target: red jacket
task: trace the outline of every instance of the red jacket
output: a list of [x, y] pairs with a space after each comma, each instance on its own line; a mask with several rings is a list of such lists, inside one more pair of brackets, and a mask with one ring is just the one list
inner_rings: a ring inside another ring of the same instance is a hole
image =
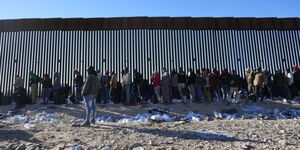
[[161, 82], [160, 84], [160, 75], [153, 75], [152, 77], [151, 75], [151, 80], [153, 87], [155, 87], [160, 86]]

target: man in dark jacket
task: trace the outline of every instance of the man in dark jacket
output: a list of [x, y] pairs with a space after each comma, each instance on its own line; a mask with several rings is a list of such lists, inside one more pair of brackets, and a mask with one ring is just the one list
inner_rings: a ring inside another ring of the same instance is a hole
[[181, 100], [182, 98], [185, 102], [186, 100], [186, 95], [184, 94], [184, 90], [186, 86], [186, 75], [182, 68], [182, 67], [179, 68], [178, 79], [178, 90], [181, 97]]
[[143, 77], [141, 73], [136, 70], [138, 69], [134, 69], [133, 72], [133, 83], [132, 87], [134, 88], [132, 90], [133, 100], [134, 98], [135, 102], [140, 101], [142, 96], [141, 95], [141, 90], [140, 90], [142, 79], [143, 81]]
[[187, 80], [187, 85], [190, 92], [190, 99], [191, 99], [190, 103], [195, 101], [196, 93], [195, 87], [196, 79], [196, 75], [192, 69], [189, 69]]
[[273, 80], [274, 96], [280, 96], [282, 97], [287, 98], [288, 88], [288, 82], [285, 76], [281, 70], [277, 70], [273, 78], [275, 80]]
[[83, 78], [80, 73], [77, 69], [74, 69], [75, 78], [74, 81], [75, 90], [76, 102], [82, 101], [82, 97], [81, 93], [83, 84]]
[[[232, 99], [231, 98], [235, 92], [235, 95], [239, 92], [239, 88], [241, 87], [241, 80], [239, 76], [237, 74], [236, 70], [232, 70], [232, 74], [231, 74], [229, 82], [230, 88], [229, 92], [228, 99]], [[235, 98], [237, 97], [233, 97]]]
[[[96, 109], [96, 98], [99, 87], [98, 88], [99, 81], [97, 77], [96, 78], [96, 73], [93, 66], [91, 66], [87, 69], [88, 75], [88, 76], [86, 80], [84, 86], [83, 84], [82, 94], [86, 104], [86, 116], [85, 120], [83, 124], [80, 125], [84, 126], [89, 126], [91, 122], [92, 123], [95, 123]], [[89, 117], [92, 115], [92, 118]]]

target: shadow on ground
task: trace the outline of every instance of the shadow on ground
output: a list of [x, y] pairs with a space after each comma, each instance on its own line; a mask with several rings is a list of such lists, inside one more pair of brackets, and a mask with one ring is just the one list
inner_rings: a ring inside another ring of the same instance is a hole
[[34, 143], [40, 143], [42, 142], [38, 140], [34, 138], [33, 137], [32, 139], [33, 135], [23, 130], [4, 129], [0, 129], [0, 142], [2, 141], [13, 140], [20, 141], [24, 141]]

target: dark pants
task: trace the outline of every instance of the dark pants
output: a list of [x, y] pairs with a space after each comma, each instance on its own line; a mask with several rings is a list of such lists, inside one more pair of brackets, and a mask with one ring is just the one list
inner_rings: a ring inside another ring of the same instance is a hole
[[255, 94], [257, 98], [263, 98], [262, 87], [260, 86], [254, 86], [254, 94]]
[[82, 89], [82, 87], [75, 87], [75, 91], [76, 101], [78, 102], [83, 100], [81, 93]]

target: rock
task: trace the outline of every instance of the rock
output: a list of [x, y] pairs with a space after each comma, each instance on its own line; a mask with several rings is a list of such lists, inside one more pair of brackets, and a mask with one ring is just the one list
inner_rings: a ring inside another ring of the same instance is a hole
[[204, 147], [201, 145], [196, 145], [196, 147], [195, 145], [193, 149], [202, 149]]
[[170, 147], [170, 148], [167, 149], [169, 150], [178, 150], [174, 147]]
[[282, 146], [286, 146], [287, 144], [288, 143], [284, 140], [280, 140], [279, 142], [278, 140], [278, 144]]
[[37, 146], [38, 145], [31, 145], [27, 146], [26, 150], [36, 150]]
[[138, 147], [133, 148], [133, 150], [144, 150], [144, 148], [140, 146]]
[[26, 150], [26, 145], [25, 144], [21, 144], [14, 150]]
[[113, 150], [111, 147], [107, 146], [105, 146], [105, 147], [100, 150]]
[[14, 143], [10, 144], [5, 148], [8, 150], [16, 149], [17, 146], [18, 148], [18, 144]]
[[149, 142], [149, 145], [154, 146], [155, 146], [155, 144], [151, 139]]
[[57, 150], [64, 150], [66, 146], [64, 145], [66, 144], [60, 144], [54, 149]]

